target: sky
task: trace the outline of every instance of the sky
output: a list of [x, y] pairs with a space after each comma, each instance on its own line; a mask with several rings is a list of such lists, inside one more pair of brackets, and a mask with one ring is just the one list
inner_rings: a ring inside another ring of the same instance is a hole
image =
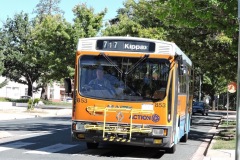
[[[94, 13], [99, 13], [99, 12], [104, 10], [104, 8], [107, 8], [107, 13], [104, 18], [104, 20], [108, 20], [114, 18], [117, 14], [117, 12], [116, 12], [119, 8], [123, 7], [123, 2], [125, 2], [125, 0], [61, 0], [61, 2], [59, 6], [61, 10], [65, 12], [64, 16], [67, 20], [68, 22], [72, 22], [73, 16], [74, 18], [72, 10], [75, 5], [79, 4], [86, 3], [88, 7], [93, 7], [94, 9]], [[16, 13], [20, 13], [22, 11], [25, 13], [29, 13], [30, 17], [36, 16], [32, 14], [32, 10], [33, 11], [40, 0], [0, 0], [0, 27], [2, 26], [3, 22], [5, 22], [8, 17], [13, 18]]]

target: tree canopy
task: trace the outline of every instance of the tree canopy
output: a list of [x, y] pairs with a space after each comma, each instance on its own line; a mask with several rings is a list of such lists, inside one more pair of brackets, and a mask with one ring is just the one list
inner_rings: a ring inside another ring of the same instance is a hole
[[[103, 19], [108, 10], [106, 9], [98, 13], [94, 13], [94, 9], [83, 4], [77, 4], [73, 9], [74, 18], [72, 23], [66, 21], [63, 16], [63, 12], [58, 6], [61, 0], [40, 0], [34, 12], [38, 14], [30, 21], [29, 15], [22, 12], [17, 14], [12, 18], [7, 19], [0, 31], [0, 57], [3, 63], [0, 62], [0, 73], [8, 78], [17, 82], [29, 85], [34, 82], [40, 82], [45, 83], [52, 80], [60, 81], [63, 77], [72, 77], [74, 70], [74, 61], [76, 45], [79, 38], [88, 37], [93, 37], [98, 35], [111, 36], [130, 36], [150, 38], [175, 42], [190, 58], [193, 62], [195, 69], [195, 75], [203, 77], [203, 93], [212, 97], [216, 94], [224, 92], [229, 81], [235, 81], [237, 77], [236, 73], [237, 67], [238, 30], [237, 13], [237, 1], [230, 0], [227, 2], [220, 0], [204, 0], [200, 1], [188, 0], [183, 1], [173, 0], [169, 1], [163, 0], [126, 0], [124, 4], [123, 8], [119, 8], [117, 16], [111, 20], [103, 28]], [[200, 82], [196, 78], [196, 86]]]
[[169, 1], [162, 0], [158, 1], [152, 0], [141, 0], [137, 1], [131, 0], [127, 0], [124, 5], [124, 7], [118, 10], [118, 14], [112, 23], [107, 24], [106, 28], [102, 33], [105, 35], [116, 35], [127, 36], [125, 35], [151, 38], [175, 42], [190, 58], [193, 62], [196, 76], [203, 75], [203, 93], [211, 96], [212, 97], [217, 93], [221, 93], [226, 91], [227, 82], [236, 80], [237, 58], [238, 25], [237, 20], [237, 1], [233, 1], [231, 0], [226, 3], [220, 0], [213, 0], [193, 1], [195, 0], [179, 1], [175, 0]]
[[32, 32], [34, 24], [30, 21], [28, 14], [21, 13], [15, 15], [13, 19], [8, 18], [6, 22], [3, 27], [1, 34], [1, 44], [0, 44], [3, 48], [2, 52], [4, 55], [4, 59], [3, 61], [5, 70], [3, 71], [2, 75], [10, 79], [11, 80], [19, 83], [28, 85], [29, 90], [28, 91], [28, 95], [32, 95], [32, 85], [40, 76], [42, 72], [42, 66], [37, 60], [40, 53], [41, 49], [36, 47], [32, 38]]
[[[83, 4], [76, 5], [72, 12], [75, 14], [74, 23], [72, 24], [66, 21], [61, 14], [53, 14], [57, 10], [50, 10], [53, 12], [48, 12], [50, 8], [56, 7], [56, 3], [49, 3], [49, 5], [38, 4], [38, 10], [42, 10], [45, 12], [40, 12], [34, 19], [30, 20], [28, 14], [22, 12], [15, 14], [14, 18], [8, 18], [0, 33], [0, 46], [1, 48], [0, 53], [4, 55], [3, 60], [4, 69], [2, 75], [10, 79], [11, 80], [19, 83], [28, 85], [28, 95], [32, 95], [33, 84], [37, 81], [38, 85], [36, 89], [42, 87], [51, 81], [60, 81], [66, 77], [72, 77], [74, 72], [74, 65], [76, 48], [78, 39], [84, 37], [92, 37], [97, 35], [102, 26], [103, 18], [107, 10], [105, 10], [95, 15], [93, 8], [88, 8]], [[40, 3], [50, 2], [42, 0]], [[58, 3], [61, 1], [53, 1]], [[43, 8], [40, 7], [47, 7]]]

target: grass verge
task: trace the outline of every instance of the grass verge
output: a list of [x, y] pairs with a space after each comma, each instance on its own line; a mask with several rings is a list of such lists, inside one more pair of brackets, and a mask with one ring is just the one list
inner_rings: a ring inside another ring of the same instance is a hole
[[231, 149], [229, 150], [233, 149], [234, 150], [236, 146], [235, 147], [236, 143], [236, 139], [225, 141], [227, 140], [217, 139], [213, 145], [214, 146], [211, 148], [215, 149]]
[[[225, 149], [234, 150], [236, 148], [236, 121], [232, 121], [226, 122], [226, 120], [222, 120], [219, 125], [221, 125], [222, 129], [219, 132], [215, 137], [216, 137], [212, 147], [214, 149]], [[235, 129], [230, 129], [233, 128]], [[235, 127], [233, 127], [234, 125]]]

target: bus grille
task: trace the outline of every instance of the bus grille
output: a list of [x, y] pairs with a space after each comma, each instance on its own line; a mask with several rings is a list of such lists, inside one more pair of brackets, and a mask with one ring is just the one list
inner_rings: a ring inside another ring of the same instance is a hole
[[104, 119], [103, 124], [99, 125], [92, 125], [86, 124], [84, 127], [85, 129], [90, 130], [102, 130], [103, 132], [103, 139], [107, 140], [106, 135], [108, 133], [127, 134], [129, 135], [129, 140], [128, 138], [127, 142], [130, 142], [132, 135], [132, 133], [137, 133], [135, 132], [142, 133], [151, 133], [152, 131], [152, 129], [148, 127], [140, 126], [141, 127], [134, 126], [132, 122], [132, 117], [131, 119], [130, 117], [130, 121], [129, 125], [120, 125], [119, 127], [119, 124], [111, 125], [107, 124], [106, 119], [107, 114], [110, 112], [115, 112], [115, 113], [119, 111], [124, 112], [130, 113], [131, 117], [135, 113], [142, 114], [154, 114], [154, 111], [152, 110], [133, 109], [123, 108], [112, 108], [97, 106], [89, 106], [88, 105], [87, 110], [91, 115], [103, 115]]

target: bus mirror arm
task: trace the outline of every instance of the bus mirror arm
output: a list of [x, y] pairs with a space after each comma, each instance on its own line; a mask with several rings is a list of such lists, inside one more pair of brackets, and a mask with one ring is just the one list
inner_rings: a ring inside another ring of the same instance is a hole
[[179, 75], [183, 75], [183, 60], [181, 55], [177, 55], [176, 54], [175, 59], [178, 63], [178, 71]]

